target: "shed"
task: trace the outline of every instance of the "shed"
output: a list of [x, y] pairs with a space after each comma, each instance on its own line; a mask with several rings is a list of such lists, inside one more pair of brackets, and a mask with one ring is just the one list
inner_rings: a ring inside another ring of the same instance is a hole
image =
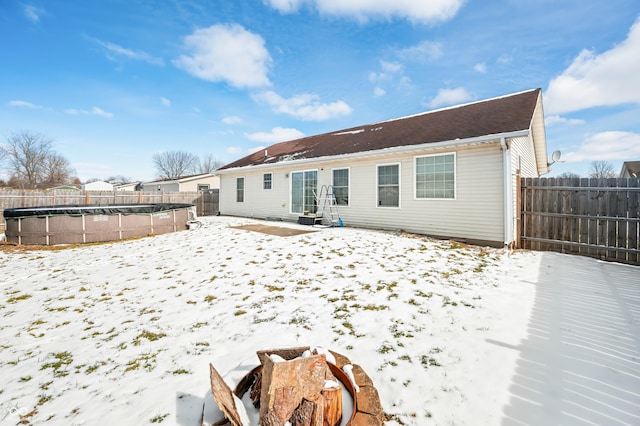
[[540, 88], [508, 95], [275, 144], [224, 166], [216, 171], [220, 176], [220, 214], [260, 218], [275, 217], [296, 222], [302, 214], [319, 210], [318, 196], [324, 186], [331, 188], [341, 222], [347, 225], [397, 230], [496, 246], [509, 245], [513, 242], [519, 214], [516, 192], [516, 177], [536, 177], [548, 171], [548, 164], [541, 92]]
[[96, 181], [88, 183], [82, 185], [82, 189], [86, 191], [111, 191], [115, 188], [114, 187], [113, 185], [107, 182], [101, 181]]

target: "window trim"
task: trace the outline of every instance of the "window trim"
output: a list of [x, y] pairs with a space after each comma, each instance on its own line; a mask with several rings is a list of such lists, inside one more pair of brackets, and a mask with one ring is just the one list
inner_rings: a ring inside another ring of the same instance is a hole
[[[402, 182], [401, 175], [401, 162], [395, 162], [393, 163], [386, 163], [376, 164], [376, 175], [375, 198], [376, 208], [391, 209], [401, 209]], [[398, 206], [384, 206], [380, 205], [379, 194], [379, 186], [380, 188], [379, 179], [379, 168], [386, 166], [398, 166]]]
[[338, 208], [350, 207], [351, 195], [351, 174], [350, 167], [337, 167], [331, 169], [331, 183], [334, 190], [335, 192], [334, 171], [339, 170], [346, 170], [348, 171], [347, 188], [347, 204], [337, 204]]
[[[235, 201], [237, 203], [244, 203], [245, 201], [246, 184], [246, 180], [245, 176], [239, 176], [241, 177], [236, 177], [236, 186], [235, 190], [236, 194]], [[241, 179], [242, 181], [242, 200], [239, 200], [239, 194], [240, 188], [239, 190], [238, 184]]]
[[[273, 173], [271, 172], [267, 172], [269, 173], [263, 173], [263, 180], [262, 178], [263, 186], [262, 190], [272, 190], [273, 188]], [[266, 188], [265, 185], [267, 181], [266, 182], [265, 178], [268, 174], [270, 176], [269, 183], [269, 188]]]
[[[457, 152], [453, 151], [454, 152], [448, 152], [433, 154], [428, 154], [416, 156], [414, 158], [414, 201], [455, 201], [457, 198], [457, 185], [458, 181], [457, 174]], [[418, 187], [418, 183], [417, 179], [418, 175], [417, 170], [418, 166], [417, 163], [419, 158], [433, 157], [442, 156], [446, 156], [449, 155], [453, 155], [453, 164], [454, 168], [453, 173], [454, 184], [453, 191], [453, 198], [444, 197], [440, 198], [428, 197], [417, 197]]]

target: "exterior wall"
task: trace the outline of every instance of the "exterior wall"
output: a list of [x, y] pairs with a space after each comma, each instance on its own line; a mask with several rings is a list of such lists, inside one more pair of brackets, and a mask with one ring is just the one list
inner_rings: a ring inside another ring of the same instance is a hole
[[88, 183], [84, 185], [82, 185], [82, 189], [86, 191], [109, 191], [113, 190], [113, 185], [109, 183], [102, 181], [96, 181], [94, 182]]
[[150, 183], [144, 184], [143, 189], [145, 191], [157, 191], [172, 192], [176, 192], [180, 191], [180, 186], [178, 182], [175, 181], [165, 182], [166, 183], [160, 182]]
[[[221, 175], [220, 200], [220, 214], [260, 218], [274, 217], [297, 222], [298, 215], [290, 213], [290, 172], [318, 169], [318, 187], [331, 184], [332, 168], [350, 168], [350, 195], [349, 206], [339, 206], [338, 211], [345, 225], [398, 230], [459, 239], [492, 242], [502, 246], [504, 238], [504, 212], [503, 156], [500, 144], [497, 142], [464, 149], [428, 150], [392, 155], [301, 164], [297, 166], [281, 165], [268, 169], [248, 169]], [[456, 199], [415, 199], [415, 156], [451, 153], [456, 152]], [[377, 194], [377, 165], [394, 163], [400, 164], [400, 207], [380, 207], [376, 206]], [[245, 177], [244, 203], [236, 202], [236, 177]], [[264, 190], [262, 186], [262, 175], [269, 172], [273, 173], [272, 190]]]
[[220, 180], [219, 176], [210, 176], [210, 177], [195, 179], [187, 181], [181, 182], [180, 181], [179, 188], [180, 191], [198, 191], [198, 185], [209, 185], [209, 189], [218, 189], [220, 186]]
[[530, 177], [539, 177], [534, 146], [530, 137], [519, 137], [508, 140], [508, 144], [510, 148], [511, 160], [510, 180], [511, 184], [510, 188], [511, 194], [511, 207], [509, 212], [512, 230], [511, 241], [507, 241], [510, 243], [518, 238], [520, 215], [520, 207], [518, 202], [517, 172], [519, 169], [521, 178]]
[[535, 154], [532, 141], [529, 137], [520, 137], [518, 138], [514, 138], [509, 141], [509, 145], [511, 149], [511, 164], [512, 174], [514, 175], [519, 168], [522, 177], [539, 177], [537, 169]]

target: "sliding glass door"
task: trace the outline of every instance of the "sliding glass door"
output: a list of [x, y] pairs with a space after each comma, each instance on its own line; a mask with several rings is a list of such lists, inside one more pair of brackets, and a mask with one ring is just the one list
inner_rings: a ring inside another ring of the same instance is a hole
[[292, 213], [302, 214], [306, 211], [313, 213], [316, 211], [316, 205], [315, 194], [317, 191], [317, 170], [309, 170], [311, 171], [295, 172], [291, 172], [291, 209]]

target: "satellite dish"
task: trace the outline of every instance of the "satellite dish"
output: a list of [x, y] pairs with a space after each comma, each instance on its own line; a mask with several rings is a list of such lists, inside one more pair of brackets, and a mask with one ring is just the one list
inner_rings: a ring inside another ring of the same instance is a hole
[[556, 162], [560, 160], [561, 156], [561, 152], [558, 150], [557, 150], [552, 153], [552, 158], [553, 162]]

